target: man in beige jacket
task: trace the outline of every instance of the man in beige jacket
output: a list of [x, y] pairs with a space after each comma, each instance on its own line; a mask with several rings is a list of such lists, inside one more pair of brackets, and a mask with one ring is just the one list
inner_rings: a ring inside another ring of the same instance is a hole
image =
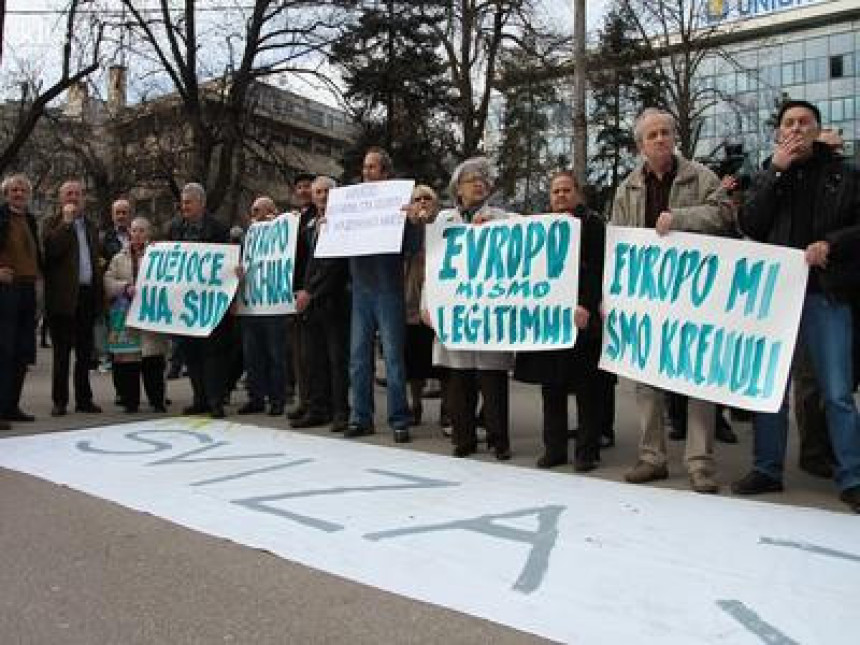
[[[726, 234], [734, 229], [730, 203], [718, 177], [703, 165], [686, 159], [675, 151], [676, 137], [674, 119], [669, 113], [650, 107], [641, 113], [634, 123], [634, 135], [642, 161], [621, 184], [617, 190], [613, 206], [612, 221], [614, 225], [655, 229], [660, 236], [674, 231], [684, 231], [717, 235]], [[641, 428], [638, 463], [624, 476], [630, 483], [644, 483], [667, 478], [666, 440], [663, 419], [664, 392], [643, 382], [636, 385], [636, 396]], [[713, 460], [713, 443], [715, 423], [715, 409], [712, 403], [690, 398], [688, 412], [688, 432], [685, 457], [692, 490], [702, 493], [714, 493], [718, 491]]]

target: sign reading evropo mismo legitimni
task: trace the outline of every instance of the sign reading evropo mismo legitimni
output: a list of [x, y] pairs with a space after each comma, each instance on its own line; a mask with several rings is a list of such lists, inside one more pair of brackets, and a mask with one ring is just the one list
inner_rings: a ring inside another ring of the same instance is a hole
[[662, 238], [652, 230], [609, 226], [607, 233], [603, 289], [604, 324], [601, 368], [641, 382], [694, 397], [761, 412], [776, 412], [783, 399], [799, 325], [808, 271], [802, 251], [764, 244], [696, 234], [672, 233]]
[[182, 242], [155, 243], [148, 246], [139, 270], [136, 293], [126, 319], [127, 326], [145, 330], [179, 335], [207, 337], [226, 314], [238, 285], [236, 270], [239, 260], [239, 247], [235, 245]]
[[272, 221], [256, 222], [250, 226], [244, 238], [242, 258], [244, 277], [239, 288], [237, 313], [241, 315], [274, 315], [294, 313], [295, 307], [292, 286], [293, 282], [294, 262], [299, 222], [299, 216], [293, 213], [283, 213]]
[[426, 304], [439, 340], [448, 348], [479, 350], [545, 350], [572, 347], [576, 339], [574, 316], [578, 293], [580, 232], [580, 220], [566, 215], [517, 216], [476, 225], [447, 222], [443, 211], [434, 225], [428, 226], [426, 244], [427, 252], [425, 276]]

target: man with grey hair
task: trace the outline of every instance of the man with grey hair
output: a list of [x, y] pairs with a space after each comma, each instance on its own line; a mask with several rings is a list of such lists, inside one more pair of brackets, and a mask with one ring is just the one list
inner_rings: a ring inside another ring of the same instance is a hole
[[[686, 159], [675, 151], [675, 126], [673, 117], [667, 112], [649, 107], [637, 117], [634, 126], [634, 135], [642, 161], [618, 187], [613, 204], [612, 223], [616, 225], [655, 229], [660, 236], [675, 231], [685, 231], [717, 235], [726, 234], [733, 230], [733, 219], [730, 201], [717, 176], [703, 165]], [[630, 483], [643, 483], [667, 478], [666, 438], [663, 423], [664, 391], [643, 383], [637, 383], [636, 393], [641, 429], [638, 464], [624, 476]], [[718, 491], [714, 468], [713, 445], [715, 426], [715, 408], [713, 403], [689, 398], [688, 431], [685, 458], [692, 490], [702, 493], [714, 493]]]
[[[350, 346], [350, 377], [352, 388], [352, 418], [344, 436], [355, 437], [374, 433], [373, 416], [374, 412], [373, 379], [374, 343], [378, 330], [386, 366], [388, 424], [393, 430], [395, 443], [410, 442], [409, 427], [412, 417], [407, 403], [405, 368], [403, 349], [405, 334], [404, 272], [402, 253], [352, 257], [348, 260], [352, 281], [352, 312]], [[394, 174], [390, 157], [382, 148], [371, 147], [366, 151], [361, 174], [365, 182], [387, 180]], [[403, 244], [416, 245], [414, 230], [407, 221]]]
[[96, 225], [87, 218], [84, 212], [85, 200], [83, 184], [78, 180], [68, 180], [59, 187], [60, 209], [43, 226], [43, 237], [45, 260], [45, 304], [53, 342], [52, 393], [53, 406], [51, 416], [66, 415], [69, 398], [69, 377], [71, 350], [75, 350], [74, 383], [76, 412], [101, 413], [101, 408], [93, 403], [93, 395], [89, 379], [94, 347], [94, 323], [103, 310], [102, 271], [100, 265], [99, 239]]
[[36, 358], [35, 332], [36, 324], [36, 283], [43, 267], [35, 219], [29, 208], [32, 187], [29, 180], [24, 174], [15, 174], [4, 179], [1, 185], [4, 201], [0, 208], [0, 430], [9, 430], [8, 421], [34, 421], [34, 417], [22, 411], [19, 404], [28, 365], [34, 363]]
[[[223, 405], [226, 392], [229, 367], [231, 316], [227, 314], [207, 338], [183, 337], [181, 341], [193, 392], [193, 403], [183, 410], [184, 414], [199, 414], [209, 412], [214, 419], [226, 416]], [[180, 204], [181, 216], [172, 222], [169, 231], [170, 241], [217, 243], [228, 243], [229, 233], [227, 228], [206, 212], [206, 192], [199, 183], [187, 183], [182, 190]]]

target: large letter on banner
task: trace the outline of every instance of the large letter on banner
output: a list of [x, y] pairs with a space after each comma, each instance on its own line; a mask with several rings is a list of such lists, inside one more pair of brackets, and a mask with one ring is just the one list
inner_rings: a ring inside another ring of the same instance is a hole
[[685, 233], [672, 233], [661, 238], [653, 230], [609, 226], [607, 232], [603, 291], [604, 323], [601, 368], [644, 383], [698, 398], [756, 411], [774, 412], [782, 403], [797, 335], [808, 273], [803, 251], [752, 242]]
[[127, 326], [147, 330], [172, 334], [202, 337], [208, 336], [225, 315], [237, 288], [236, 268], [239, 262], [239, 247], [235, 245], [180, 242], [169, 242], [148, 245], [138, 273], [137, 290], [126, 319]]
[[292, 285], [299, 216], [293, 213], [283, 213], [274, 220], [254, 223], [249, 228], [244, 239], [242, 257], [244, 276], [239, 288], [237, 313], [243, 315], [271, 315], [295, 313]]
[[470, 225], [450, 221], [449, 212], [442, 212], [434, 225], [428, 226], [426, 238], [427, 255], [425, 273], [426, 304], [439, 340], [448, 348], [486, 351], [544, 350], [573, 347], [576, 337], [574, 317], [578, 294], [580, 233], [580, 220], [566, 215], [539, 215], [498, 220], [479, 225]]
[[413, 180], [391, 180], [387, 181], [371, 182], [335, 189], [329, 192], [326, 210], [326, 221], [320, 233], [315, 250], [315, 257], [350, 257], [379, 254], [400, 253], [402, 249], [405, 214], [402, 208], [409, 203], [414, 185]]

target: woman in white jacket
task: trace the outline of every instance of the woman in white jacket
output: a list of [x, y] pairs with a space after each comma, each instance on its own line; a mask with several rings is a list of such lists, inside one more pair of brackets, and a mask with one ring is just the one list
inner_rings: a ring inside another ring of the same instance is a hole
[[[132, 329], [126, 329], [128, 350], [112, 354], [117, 386], [126, 412], [138, 412], [140, 400], [140, 382], [142, 373], [145, 392], [154, 412], [165, 412], [165, 358], [168, 347], [167, 337], [163, 334]], [[131, 222], [129, 245], [114, 256], [104, 277], [104, 285], [106, 298], [111, 308], [119, 300], [131, 301], [135, 297], [138, 271], [150, 236], [150, 223], [146, 218], [138, 217]]]
[[[447, 402], [453, 428], [454, 457], [464, 457], [477, 452], [477, 401], [479, 391], [483, 399], [483, 413], [488, 445], [493, 448], [498, 461], [511, 459], [509, 432], [509, 371], [513, 365], [513, 354], [509, 352], [492, 351], [452, 350], [444, 347], [437, 338], [434, 344], [433, 363], [450, 369], [447, 387]], [[505, 211], [486, 205], [492, 186], [489, 164], [486, 158], [471, 158], [460, 164], [453, 172], [448, 189], [456, 199], [457, 208], [440, 211], [435, 224], [458, 223], [477, 224], [509, 216]]]

